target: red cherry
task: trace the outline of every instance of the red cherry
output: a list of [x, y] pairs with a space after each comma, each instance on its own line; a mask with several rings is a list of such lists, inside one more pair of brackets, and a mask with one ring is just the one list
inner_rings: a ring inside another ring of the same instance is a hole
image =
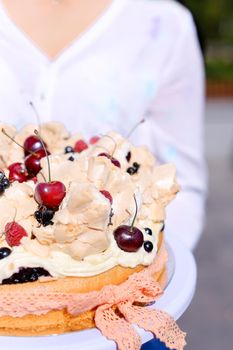
[[114, 164], [116, 167], [121, 168], [121, 165], [119, 161], [110, 155], [106, 153], [101, 153], [97, 156], [101, 156], [106, 157], [111, 160], [112, 164]]
[[20, 183], [27, 181], [27, 173], [23, 164], [18, 162], [12, 164], [8, 167], [9, 173], [9, 181], [12, 182], [17, 181]]
[[87, 143], [83, 140], [79, 140], [75, 143], [74, 150], [75, 152], [80, 153], [87, 149], [88, 149], [88, 147]]
[[94, 136], [90, 138], [89, 143], [93, 145], [93, 144], [97, 143], [100, 139], [100, 137], [98, 136]]
[[104, 190], [100, 190], [100, 193], [104, 195], [109, 201], [112, 206], [113, 200], [113, 199], [111, 195], [108, 191]]
[[[37, 136], [33, 135], [31, 135], [25, 140], [24, 145], [24, 150], [25, 156], [26, 156], [32, 152], [35, 152], [43, 148], [42, 142], [40, 140]], [[47, 146], [44, 142], [46, 149], [47, 147]]]
[[113, 233], [118, 246], [121, 250], [128, 252], [137, 252], [142, 246], [144, 242], [144, 239], [143, 234], [138, 228], [125, 225], [122, 225], [117, 228]]
[[39, 150], [32, 154], [30, 154], [26, 157], [24, 162], [25, 164], [25, 166], [29, 174], [32, 175], [36, 176], [39, 172], [41, 169], [40, 160], [46, 156], [46, 153], [44, 149], [39, 149]]
[[38, 183], [35, 189], [34, 197], [36, 201], [39, 205], [42, 205], [48, 208], [56, 208], [60, 205], [66, 194], [66, 189], [63, 183], [62, 183], [58, 181], [51, 181], [53, 182], [43, 183]]

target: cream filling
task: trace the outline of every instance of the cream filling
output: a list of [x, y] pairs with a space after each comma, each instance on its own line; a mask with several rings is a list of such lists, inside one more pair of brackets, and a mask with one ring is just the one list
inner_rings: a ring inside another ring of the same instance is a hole
[[[106, 271], [118, 265], [134, 268], [139, 265], [149, 266], [156, 257], [159, 233], [162, 227], [162, 223], [157, 223], [152, 226], [153, 232], [153, 236], [148, 235], [143, 229], [144, 241], [151, 241], [154, 247], [151, 253], [146, 252], [143, 246], [135, 253], [128, 253], [123, 251], [118, 247], [113, 235], [112, 232], [107, 235], [110, 241], [110, 246], [105, 252], [98, 254], [87, 256], [81, 261], [74, 260], [71, 256], [63, 252], [57, 251], [51, 251], [48, 257], [43, 257], [43, 258], [25, 250], [22, 245], [14, 248], [11, 254], [7, 258], [0, 260], [0, 284], [5, 279], [11, 277], [14, 273], [18, 272], [21, 267], [42, 267], [48, 271], [52, 277], [58, 278], [71, 276], [74, 277], [85, 277], [97, 275]], [[141, 227], [148, 227], [148, 223], [139, 222]]]

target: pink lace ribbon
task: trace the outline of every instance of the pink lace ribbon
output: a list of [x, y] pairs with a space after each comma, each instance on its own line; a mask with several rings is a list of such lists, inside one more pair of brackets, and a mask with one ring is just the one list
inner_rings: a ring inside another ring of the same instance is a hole
[[165, 312], [137, 305], [145, 305], [158, 300], [163, 293], [161, 286], [154, 280], [153, 275], [162, 270], [167, 260], [167, 251], [163, 242], [153, 264], [137, 273], [132, 274], [126, 281], [119, 285], [107, 285], [100, 290], [87, 293], [72, 293], [57, 291], [53, 290], [53, 284], [45, 286], [41, 283], [27, 289], [15, 291], [5, 290], [0, 292], [0, 317], [4, 316], [21, 317], [29, 314], [40, 315], [45, 314], [52, 310], [62, 310], [66, 309], [71, 315], [78, 315], [86, 311], [96, 309], [95, 320], [96, 325], [106, 337], [116, 342], [119, 350], [136, 350], [140, 349], [141, 341], [139, 336], [131, 324], [135, 324], [144, 329], [153, 332], [157, 338], [164, 342], [168, 348], [179, 350], [183, 349], [185, 345], [185, 334], [178, 327], [173, 319]]
[[142, 280], [132, 281], [131, 285], [128, 284], [127, 288], [120, 298], [113, 293], [108, 304], [101, 305], [96, 309], [95, 320], [96, 326], [107, 338], [116, 342], [119, 350], [139, 350], [141, 346], [141, 341], [140, 337], [131, 324], [135, 324], [144, 329], [151, 332], [170, 349], [182, 350], [186, 344], [185, 339], [185, 333], [181, 331], [174, 320], [165, 312], [142, 306], [136, 306], [141, 303], [147, 304], [157, 300], [161, 296], [163, 292], [159, 284], [148, 274], [148, 276]]

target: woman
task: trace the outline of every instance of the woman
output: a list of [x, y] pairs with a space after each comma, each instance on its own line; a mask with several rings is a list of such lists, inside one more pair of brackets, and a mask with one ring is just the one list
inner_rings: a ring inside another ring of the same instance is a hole
[[42, 122], [50, 120], [62, 121], [72, 130], [81, 130], [86, 137], [114, 129], [126, 135], [131, 128], [143, 116], [147, 116], [147, 122], [136, 131], [132, 139], [135, 143], [148, 145], [161, 162], [174, 162], [177, 167], [178, 176], [182, 189], [176, 201], [169, 207], [166, 228], [168, 234], [177, 234], [189, 248], [194, 249], [202, 230], [206, 186], [202, 139], [204, 97], [203, 70], [202, 60], [191, 15], [187, 10], [173, 1], [125, 0], [24, 0], [18, 1], [2, 0], [0, 4], [0, 119], [20, 126], [35, 119], [28, 102], [33, 101], [41, 117]]

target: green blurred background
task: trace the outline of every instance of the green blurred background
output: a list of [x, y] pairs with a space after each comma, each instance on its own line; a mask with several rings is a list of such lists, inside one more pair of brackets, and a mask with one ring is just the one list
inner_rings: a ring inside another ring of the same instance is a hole
[[[233, 0], [182, 0], [184, 1], [179, 1], [189, 8], [193, 14], [197, 25], [205, 55], [207, 79], [209, 83], [224, 83], [233, 87]], [[231, 93], [233, 94], [233, 89]]]

